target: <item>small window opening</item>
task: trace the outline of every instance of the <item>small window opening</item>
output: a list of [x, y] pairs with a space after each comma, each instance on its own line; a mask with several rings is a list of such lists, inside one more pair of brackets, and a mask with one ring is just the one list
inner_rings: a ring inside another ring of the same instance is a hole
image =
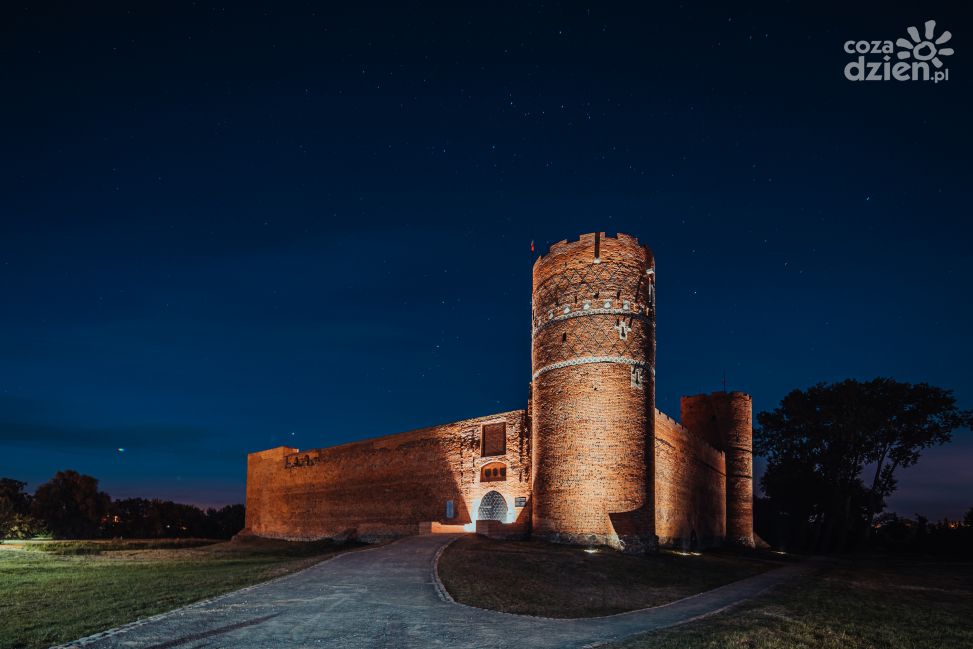
[[503, 421], [495, 424], [490, 424], [484, 425], [482, 431], [481, 454], [483, 456], [502, 455], [506, 453], [506, 425]]
[[495, 462], [484, 466], [481, 470], [480, 482], [502, 481], [506, 481], [506, 467], [501, 463]]

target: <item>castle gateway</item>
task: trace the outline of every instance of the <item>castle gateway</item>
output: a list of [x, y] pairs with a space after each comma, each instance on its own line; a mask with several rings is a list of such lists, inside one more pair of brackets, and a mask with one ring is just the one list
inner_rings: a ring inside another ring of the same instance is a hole
[[607, 546], [639, 553], [657, 545], [706, 547], [726, 542], [752, 546], [752, 404], [747, 393], [723, 392], [681, 398], [680, 423], [655, 409], [655, 266], [652, 252], [631, 236], [595, 233], [555, 244], [533, 264], [532, 374], [527, 408], [307, 452], [283, 446], [248, 455], [245, 534], [288, 539], [355, 538], [371, 540], [421, 533], [473, 531], [501, 538], [539, 538], [557, 542]]

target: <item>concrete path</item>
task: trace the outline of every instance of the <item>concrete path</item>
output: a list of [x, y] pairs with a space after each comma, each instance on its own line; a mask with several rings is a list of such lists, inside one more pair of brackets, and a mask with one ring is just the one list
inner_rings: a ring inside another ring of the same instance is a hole
[[576, 648], [676, 625], [723, 610], [803, 571], [801, 566], [788, 566], [660, 607], [606, 617], [564, 620], [528, 617], [483, 610], [444, 601], [437, 592], [433, 569], [438, 550], [455, 537], [437, 535], [409, 537], [385, 546], [344, 554], [293, 574], [83, 639], [63, 647], [152, 649], [329, 647], [334, 649], [383, 647], [515, 648]]

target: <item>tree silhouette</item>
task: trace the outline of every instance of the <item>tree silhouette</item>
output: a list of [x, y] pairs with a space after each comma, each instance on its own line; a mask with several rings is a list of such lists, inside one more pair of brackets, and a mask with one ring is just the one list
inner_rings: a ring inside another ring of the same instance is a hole
[[40, 523], [30, 515], [32, 497], [24, 491], [26, 482], [4, 477], [0, 480], [0, 539], [7, 538], [23, 538], [33, 536], [42, 531]]
[[210, 508], [205, 511], [193, 505], [175, 503], [158, 499], [132, 498], [112, 501], [105, 532], [112, 537], [139, 538], [182, 537], [230, 538], [243, 528], [245, 516], [243, 504], [228, 505], [219, 509]]
[[973, 424], [971, 412], [958, 410], [952, 392], [923, 383], [915, 385], [897, 382], [890, 379], [876, 379], [863, 385], [870, 414], [869, 423], [872, 427], [869, 432], [874, 445], [869, 461], [875, 465], [866, 515], [866, 539], [872, 528], [875, 513], [884, 507], [884, 501], [896, 488], [895, 473], [897, 469], [914, 465], [919, 459], [921, 451], [928, 447], [947, 443], [955, 429]]
[[[952, 392], [923, 383], [913, 385], [882, 377], [866, 382], [847, 380], [832, 384], [821, 384], [787, 394], [775, 410], [758, 414], [754, 438], [755, 452], [768, 458], [768, 467], [761, 484], [776, 508], [790, 516], [792, 535], [800, 535], [806, 545], [819, 550], [842, 549], [852, 530], [857, 529], [866, 541], [876, 513], [884, 508], [884, 500], [896, 489], [895, 470], [916, 464], [923, 449], [948, 442], [954, 429], [973, 424], [973, 414], [957, 409]], [[863, 471], [872, 466], [869, 486], [863, 480]]]
[[15, 513], [26, 514], [30, 511], [31, 496], [24, 489], [27, 483], [7, 477], [2, 477], [0, 480], [0, 501], [6, 502]]
[[70, 470], [58, 472], [50, 481], [39, 486], [35, 493], [32, 505], [32, 513], [42, 521], [57, 538], [91, 538], [99, 535], [103, 518], [107, 513], [110, 500], [108, 495], [98, 490], [98, 479]]

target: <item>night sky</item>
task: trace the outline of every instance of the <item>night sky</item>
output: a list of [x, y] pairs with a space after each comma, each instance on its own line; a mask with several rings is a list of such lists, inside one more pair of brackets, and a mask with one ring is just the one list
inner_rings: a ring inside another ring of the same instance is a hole
[[[250, 8], [171, 2], [52, 9], [7, 5], [0, 21], [0, 474], [38, 484], [66, 467], [94, 475], [113, 497], [162, 497], [209, 506], [243, 501], [246, 453], [282, 444], [312, 448], [525, 406], [529, 379], [531, 248], [596, 230], [631, 233], [655, 250], [658, 270], [658, 405], [677, 417], [679, 395], [727, 388], [753, 393], [755, 410], [773, 408], [787, 391], [822, 381], [883, 376], [952, 388], [962, 407], [973, 407], [970, 286], [973, 19], [961, 3], [822, 7], [775, 3], [747, 9], [685, 4], [642, 11], [587, 5], [521, 4], [478, 10], [270, 5]], [[843, 74], [847, 39], [897, 39], [930, 18], [953, 33], [949, 82], [851, 82]], [[973, 504], [973, 435], [964, 430], [949, 447], [928, 452], [918, 467], [903, 472], [890, 508], [902, 514], [958, 517]]]

